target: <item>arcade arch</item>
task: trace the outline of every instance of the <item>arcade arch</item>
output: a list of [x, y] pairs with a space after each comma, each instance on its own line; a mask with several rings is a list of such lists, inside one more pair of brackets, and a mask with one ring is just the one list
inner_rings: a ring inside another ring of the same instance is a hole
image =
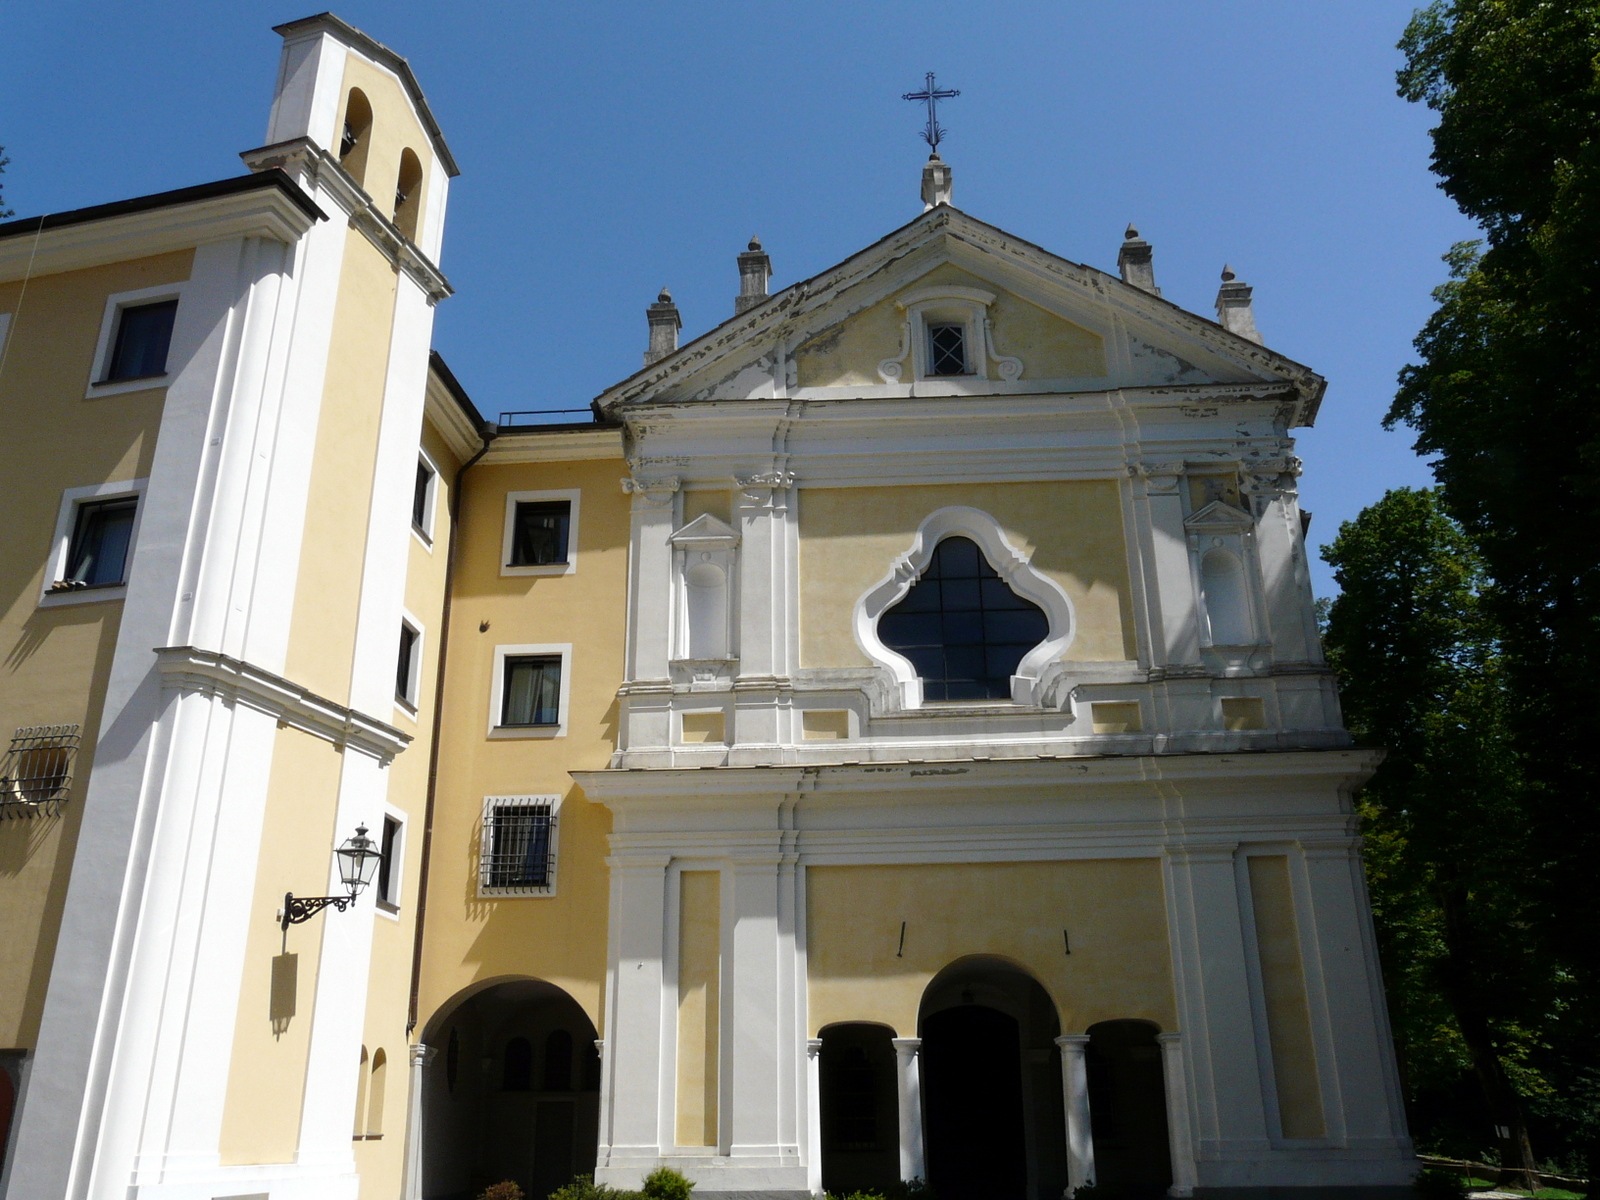
[[423, 1122], [423, 1194], [430, 1196], [475, 1195], [493, 1183], [512, 1179], [529, 1197], [544, 1197], [579, 1174], [593, 1174], [598, 1136], [600, 1067], [594, 1026], [580, 1005], [559, 986], [540, 980], [518, 978], [458, 994], [429, 1021], [423, 1041], [444, 1051], [434, 1055], [425, 1072]]

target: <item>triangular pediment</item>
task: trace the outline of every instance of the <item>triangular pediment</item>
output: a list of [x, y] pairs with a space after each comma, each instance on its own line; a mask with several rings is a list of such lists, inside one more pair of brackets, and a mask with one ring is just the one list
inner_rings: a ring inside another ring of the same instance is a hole
[[670, 535], [669, 540], [675, 546], [731, 547], [739, 541], [739, 533], [713, 514], [706, 513], [697, 517]]
[[1189, 530], [1214, 529], [1244, 530], [1253, 527], [1255, 521], [1249, 514], [1221, 500], [1217, 500], [1208, 504], [1187, 518], [1183, 524]]
[[[1300, 401], [1293, 424], [1310, 417], [1324, 384], [1317, 374], [1205, 319], [1097, 269], [1065, 260], [947, 206], [939, 206], [830, 270], [778, 293], [613, 387], [597, 399], [609, 413], [631, 405], [813, 396], [933, 395], [1226, 387], [1277, 390]], [[951, 295], [949, 311], [967, 313], [968, 369], [962, 376], [936, 378], [920, 369], [915, 339], [927, 336], [928, 322], [944, 313], [937, 296]]]

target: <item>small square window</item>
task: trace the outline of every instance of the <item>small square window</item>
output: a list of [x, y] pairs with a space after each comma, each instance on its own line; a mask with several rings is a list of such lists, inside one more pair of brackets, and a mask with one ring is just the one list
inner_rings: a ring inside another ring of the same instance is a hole
[[178, 301], [171, 299], [148, 304], [133, 305], [120, 309], [115, 337], [103, 382], [108, 383], [162, 376], [166, 373], [167, 359]]
[[568, 544], [571, 506], [569, 501], [516, 502], [508, 566], [518, 567], [563, 564], [568, 561]]
[[488, 797], [485, 805], [480, 852], [480, 890], [493, 894], [550, 894], [554, 887], [556, 855], [556, 804], [559, 798], [552, 796]]
[[82, 587], [103, 587], [120, 585], [125, 582], [127, 559], [137, 506], [136, 497], [123, 497], [109, 500], [86, 502], [79, 504], [68, 556], [65, 582]]
[[417, 630], [407, 623], [401, 622], [396, 681], [396, 698], [407, 704], [414, 705], [416, 698], [417, 649], [420, 636]]
[[534, 656], [508, 656], [504, 662], [503, 683], [500, 726], [505, 727], [552, 726], [560, 723], [561, 661], [560, 655], [538, 655]]
[[967, 374], [964, 326], [957, 324], [929, 325], [930, 376], [957, 376]]
[[393, 817], [385, 816], [381, 841], [382, 857], [378, 868], [377, 889], [377, 901], [380, 906], [393, 910], [398, 909], [400, 872], [395, 857], [401, 848], [400, 835], [403, 823]]
[[412, 516], [413, 526], [425, 536], [431, 537], [433, 495], [436, 473], [426, 461], [418, 461], [414, 486]]

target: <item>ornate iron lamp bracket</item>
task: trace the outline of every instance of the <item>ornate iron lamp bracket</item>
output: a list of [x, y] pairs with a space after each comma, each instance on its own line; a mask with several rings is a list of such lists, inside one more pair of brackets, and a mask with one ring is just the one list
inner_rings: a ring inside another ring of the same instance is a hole
[[279, 927], [286, 931], [290, 925], [305, 922], [322, 909], [332, 904], [340, 912], [344, 911], [357, 899], [353, 895], [313, 897], [296, 897], [291, 893], [286, 893]]

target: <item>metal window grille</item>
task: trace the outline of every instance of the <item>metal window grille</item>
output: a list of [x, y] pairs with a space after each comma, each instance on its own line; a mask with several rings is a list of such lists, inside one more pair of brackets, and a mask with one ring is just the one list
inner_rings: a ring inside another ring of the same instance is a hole
[[964, 328], [960, 325], [936, 325], [929, 328], [931, 374], [935, 376], [952, 376], [965, 374], [967, 370], [964, 346]]
[[554, 889], [556, 844], [556, 797], [494, 797], [485, 802], [480, 855], [480, 890], [487, 894], [520, 895], [550, 894]]
[[75, 758], [80, 742], [80, 725], [23, 727], [17, 730], [0, 765], [0, 818], [8, 819], [40, 815], [55, 815], [70, 789]]

